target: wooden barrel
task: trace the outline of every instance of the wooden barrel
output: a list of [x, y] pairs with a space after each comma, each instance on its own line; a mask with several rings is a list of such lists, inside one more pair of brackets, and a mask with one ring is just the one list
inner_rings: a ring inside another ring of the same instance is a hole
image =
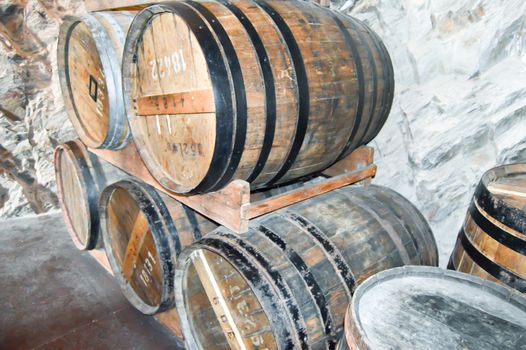
[[376, 34], [360, 21], [308, 2], [296, 1], [248, 0], [188, 1], [152, 5], [139, 13], [131, 26], [126, 43], [123, 61], [123, 85], [129, 122], [141, 156], [152, 174], [168, 189], [181, 193], [201, 193], [219, 189], [233, 179], [243, 179], [251, 183], [253, 189], [272, 186], [324, 169], [375, 137], [385, 121], [392, 104], [394, 85], [392, 64], [386, 49]]
[[401, 267], [381, 272], [367, 280], [357, 288], [346, 314], [345, 331], [345, 340], [348, 345], [342, 344], [341, 349], [390, 349], [511, 349], [526, 349], [526, 300], [521, 294], [480, 278], [461, 273], [430, 267]]
[[217, 225], [186, 206], [157, 191], [153, 187], [133, 179], [124, 179], [109, 186], [102, 192], [100, 202], [101, 230], [108, 260], [125, 296], [135, 308], [146, 314], [154, 314], [174, 307], [173, 282], [173, 273], [175, 260], [182, 248], [217, 227]]
[[80, 139], [89, 147], [96, 148], [119, 149], [126, 145], [130, 137], [130, 133], [125, 114], [122, 94], [121, 61], [126, 35], [134, 15], [130, 12], [99, 12], [86, 14], [80, 17], [67, 16], [60, 28], [57, 51], [57, 59], [60, 82], [66, 108], [70, 119]]
[[100, 225], [98, 209], [99, 194], [109, 183], [127, 175], [88, 151], [81, 141], [76, 140], [67, 142], [57, 147], [54, 154], [54, 164], [58, 196], [63, 211], [64, 219], [71, 237], [77, 248], [83, 250], [93, 249], [99, 245], [99, 229]]
[[449, 268], [468, 273], [507, 285], [524, 293], [526, 292], [526, 164], [512, 164], [498, 167], [490, 170], [484, 174], [476, 190], [449, 262]]
[[178, 259], [175, 277], [175, 300], [187, 346], [191, 349], [241, 348], [252, 349], [317, 349], [334, 348], [342, 331], [346, 307], [356, 286], [369, 276], [379, 271], [401, 265], [437, 265], [437, 248], [430, 228], [416, 208], [403, 197], [389, 189], [373, 186], [366, 188], [355, 186], [333, 191], [267, 215], [252, 221], [247, 234], [237, 235], [224, 228], [219, 228], [185, 249]]

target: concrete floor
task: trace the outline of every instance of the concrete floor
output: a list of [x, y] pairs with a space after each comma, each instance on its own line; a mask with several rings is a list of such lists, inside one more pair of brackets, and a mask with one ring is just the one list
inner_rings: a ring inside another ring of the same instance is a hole
[[68, 235], [60, 213], [0, 222], [0, 349], [157, 349], [180, 348], [174, 338], [150, 317], [141, 314], [127, 303], [113, 278], [86, 253], [77, 251]]

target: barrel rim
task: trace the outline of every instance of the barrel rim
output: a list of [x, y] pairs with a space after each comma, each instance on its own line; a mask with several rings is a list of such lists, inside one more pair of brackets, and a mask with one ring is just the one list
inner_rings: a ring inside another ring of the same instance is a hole
[[497, 197], [489, 191], [488, 186], [491, 182], [510, 175], [521, 174], [526, 174], [526, 163], [513, 163], [495, 167], [488, 170], [483, 174], [475, 191], [474, 198], [482, 209], [492, 217], [501, 222], [501, 223], [518, 232], [526, 235], [526, 212], [509, 204], [505, 201]]
[[[131, 135], [125, 116], [124, 101], [122, 97], [121, 70], [120, 62], [111, 41], [102, 25], [96, 18], [95, 14], [86, 13], [81, 16], [66, 16], [60, 26], [57, 48], [57, 61], [60, 84], [64, 102], [69, 118], [80, 138], [88, 147], [106, 149], [122, 149], [130, 139]], [[106, 134], [103, 141], [95, 140], [92, 135], [86, 132], [80, 120], [82, 120], [75, 104], [70, 84], [68, 57], [69, 51], [69, 39], [73, 30], [81, 23], [85, 24], [92, 34], [105, 77], [105, 81], [108, 97], [108, 125]]]
[[[198, 340], [196, 340], [190, 323], [186, 305], [185, 287], [186, 283], [188, 269], [191, 262], [193, 253], [200, 250], [206, 250], [211, 252], [226, 260], [248, 285], [263, 309], [268, 316], [268, 310], [275, 311], [279, 309], [285, 310], [281, 303], [275, 304], [271, 298], [280, 299], [276, 297], [277, 293], [271, 283], [266, 271], [251, 257], [244, 257], [252, 266], [244, 265], [245, 268], [250, 268], [257, 267], [262, 280], [270, 287], [271, 296], [268, 296], [260, 290], [262, 286], [254, 284], [252, 280], [246, 277], [246, 272], [240, 271], [240, 265], [233, 262], [222, 249], [212, 245], [211, 242], [218, 242], [231, 248], [238, 252], [243, 250], [232, 243], [228, 238], [221, 234], [229, 232], [224, 229], [220, 228], [213, 231], [214, 235], [208, 235], [184, 249], [178, 258], [176, 264], [174, 281], [175, 301], [176, 309], [179, 315], [182, 332], [185, 334], [185, 342], [190, 349], [200, 349]], [[269, 318], [269, 326], [273, 329], [273, 334], [277, 344], [287, 344], [293, 347], [294, 341], [294, 336], [283, 317], [276, 317], [271, 320]]]
[[351, 348], [362, 349], [375, 349], [371, 341], [364, 332], [364, 328], [362, 324], [358, 310], [361, 297], [370, 289], [384, 282], [395, 279], [410, 276], [429, 278], [437, 278], [455, 280], [460, 283], [479, 287], [486, 292], [490, 292], [517, 307], [523, 309], [526, 313], [526, 299], [517, 291], [475, 276], [459, 272], [436, 267], [426, 266], [407, 265], [382, 271], [368, 278], [356, 289], [351, 302], [346, 311], [345, 320], [345, 337]]
[[[87, 157], [87, 151], [82, 143], [78, 140], [73, 140], [57, 146], [54, 151], [54, 166], [57, 191], [59, 202], [62, 208], [64, 220], [71, 238], [77, 249], [82, 250], [90, 250], [95, 248], [99, 239], [100, 219], [98, 211], [97, 202], [98, 198], [95, 192], [88, 190], [96, 187], [95, 183], [89, 171], [89, 167], [86, 161]], [[62, 183], [61, 166], [60, 158], [63, 153], [67, 154], [71, 160], [78, 178], [85, 181], [78, 181], [82, 185], [82, 192], [85, 197], [81, 202], [88, 214], [87, 231], [87, 239], [85, 243], [81, 241], [73, 225], [69, 211], [65, 204], [64, 191]], [[76, 154], [83, 154], [78, 158]]]
[[[172, 281], [173, 267], [167, 260], [165, 265], [161, 259], [159, 267], [161, 271], [161, 276], [165, 282], [162, 286], [159, 305], [150, 305], [143, 301], [124, 278], [121, 273], [120, 267], [112, 251], [111, 236], [107, 228], [108, 222], [108, 217], [107, 213], [109, 201], [113, 193], [118, 189], [124, 190], [133, 198], [148, 222], [150, 231], [154, 240], [160, 258], [165, 257], [171, 257], [177, 254], [173, 251], [173, 245], [169, 243], [166, 245], [159, 244], [170, 238], [163, 233], [162, 227], [166, 226], [162, 213], [157, 212], [158, 206], [154, 205], [154, 196], [157, 194], [151, 186], [129, 177], [118, 181], [108, 186], [102, 191], [99, 202], [100, 214], [100, 229], [107, 257], [115, 277], [118, 279], [121, 290], [129, 302], [137, 309], [144, 314], [151, 315], [167, 310], [173, 306], [174, 300], [173, 301]], [[161, 228], [151, 223], [158, 222], [162, 224]]]
[[[235, 98], [228, 74], [231, 70], [224, 57], [221, 44], [213, 36], [215, 32], [210, 25], [194, 7], [186, 2], [170, 2], [151, 5], [140, 11], [134, 19], [129, 30], [124, 48], [122, 70], [123, 93], [127, 117], [133, 134], [133, 120], [140, 118], [133, 110], [132, 88], [135, 77], [136, 53], [144, 32], [151, 20], [157, 15], [164, 13], [177, 13], [181, 20], [185, 21], [197, 40], [204, 40], [201, 35], [206, 35], [211, 43], [216, 46], [210, 51], [209, 45], [200, 45], [207, 62], [207, 69], [212, 82], [212, 87], [214, 95], [215, 111], [215, 144], [208, 170], [198, 184], [192, 187], [186, 186], [175, 182], [149, 153], [146, 149], [145, 144], [141, 138], [134, 137], [141, 158], [150, 172], [164, 187], [177, 193], [186, 194], [197, 194], [206, 192], [218, 183], [227, 170], [230, 159], [233, 155], [235, 136], [235, 121], [237, 117], [234, 107], [234, 103], [224, 103]], [[203, 23], [195, 23], [178, 13], [182, 11], [190, 12]], [[214, 62], [213, 68], [218, 71], [211, 74], [209, 62]], [[203, 51], [203, 47], [208, 47], [208, 52]], [[217, 60], [214, 55], [222, 58]]]
[[[228, 9], [238, 20], [243, 27], [249, 38], [258, 61], [258, 68], [264, 85], [265, 95], [265, 121], [264, 138], [262, 142], [262, 147], [255, 165], [246, 181], [250, 183], [256, 179], [264, 168], [271, 152], [275, 134], [277, 106], [276, 98], [275, 81], [267, 50], [257, 30], [254, 26], [249, 18], [241, 8], [235, 4], [227, 0], [218, 0], [218, 2]], [[276, 34], [280, 35], [279, 30]]]
[[463, 225], [459, 232], [455, 246], [450, 259], [450, 263], [451, 267], [455, 268], [455, 257], [461, 247], [463, 260], [466, 256], [481, 269], [501, 283], [520, 292], [526, 293], [526, 279], [508, 266], [503, 266], [498, 262], [493, 260], [486, 256], [485, 252], [477, 245], [472, 242], [472, 238], [468, 235], [467, 235]]
[[412, 218], [415, 220], [418, 220], [421, 225], [425, 227], [425, 231], [431, 233], [425, 238], [430, 239], [428, 243], [426, 239], [426, 248], [425, 250], [428, 254], [429, 261], [426, 262], [422, 261], [422, 263], [427, 265], [438, 266], [439, 262], [439, 258], [438, 247], [435, 236], [431, 227], [428, 221], [420, 210], [416, 206], [413, 202], [408, 199], [398, 192], [391, 188], [379, 185], [371, 184], [369, 188], [377, 188], [379, 193], [385, 192], [392, 196], [394, 201], [398, 204], [402, 201], [402, 204], [408, 205], [413, 211], [416, 217]]

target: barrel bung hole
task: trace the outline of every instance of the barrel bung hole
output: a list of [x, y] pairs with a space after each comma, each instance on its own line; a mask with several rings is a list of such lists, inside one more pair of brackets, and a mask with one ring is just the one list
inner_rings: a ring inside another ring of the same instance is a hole
[[183, 303], [187, 317], [186, 321], [194, 341], [201, 349], [226, 348], [234, 344], [238, 345], [243, 344], [246, 349], [267, 348], [271, 349], [277, 347], [268, 318], [253, 290], [241, 273], [229, 262], [218, 254], [206, 249], [198, 249], [193, 251], [187, 264], [183, 279]]
[[140, 207], [135, 198], [125, 189], [118, 187], [110, 194], [107, 207], [107, 229], [111, 247], [106, 248], [112, 250], [112, 254], [120, 271], [114, 271], [115, 274], [119, 273], [140, 301], [152, 307], [158, 306], [161, 302], [162, 289], [161, 268], [160, 260], [147, 216]]

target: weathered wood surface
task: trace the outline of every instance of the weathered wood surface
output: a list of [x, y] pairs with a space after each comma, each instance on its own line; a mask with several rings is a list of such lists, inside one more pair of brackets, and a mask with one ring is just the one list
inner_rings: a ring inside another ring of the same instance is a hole
[[[435, 349], [439, 350], [460, 349], [526, 349], [526, 339], [524, 335], [526, 328], [526, 299], [516, 292], [485, 280], [465, 274], [431, 267], [402, 267], [382, 272], [369, 279], [357, 288], [346, 314], [345, 339], [349, 348], [358, 350], [389, 349]], [[348, 347], [342, 346], [342, 350]]]
[[[123, 61], [123, 79], [128, 117], [139, 152], [153, 176], [165, 187], [175, 192], [196, 194], [221, 189], [233, 179], [241, 179], [251, 183], [252, 189], [268, 187], [325, 169], [361, 145], [368, 143], [380, 130], [388, 115], [392, 101], [394, 85], [392, 66], [387, 51], [377, 36], [361, 22], [308, 2], [234, 0], [230, 1], [186, 1], [152, 6], [138, 14], [130, 29]], [[212, 92], [200, 106], [187, 97], [202, 91]]]
[[98, 201], [100, 193], [108, 184], [119, 179], [128, 176], [124, 172], [92, 154], [87, 149], [78, 139], [58, 146], [55, 150], [54, 157], [54, 163], [58, 197], [62, 208], [64, 219], [71, 237], [77, 248], [83, 250], [90, 250], [100, 245], [99, 234], [99, 226]]
[[215, 109], [212, 90], [197, 90], [195, 91], [191, 91], [175, 93], [163, 95], [140, 97], [138, 101], [138, 114], [145, 116], [149, 115], [172, 114], [189, 114], [210, 113], [214, 112]]
[[[322, 349], [331, 348], [335, 345], [342, 330], [345, 310], [355, 289], [363, 280], [381, 270], [404, 265], [437, 265], [437, 248], [429, 226], [417, 209], [403, 197], [389, 189], [376, 186], [348, 186], [296, 204], [252, 221], [247, 235], [239, 236], [224, 228], [219, 228], [183, 251], [178, 260], [175, 277], [176, 306], [181, 318], [181, 325], [188, 347], [194, 349], [228, 348], [239, 349], [285, 349], [289, 348]], [[202, 273], [202, 260], [207, 262], [207, 273]]]
[[218, 225], [175, 200], [157, 191], [153, 187], [133, 179], [124, 179], [109, 186], [101, 193], [100, 204], [101, 230], [107, 255], [113, 271], [127, 299], [140, 311], [146, 314], [153, 314], [173, 308], [173, 272], [175, 261], [182, 248], [205, 235]]
[[526, 289], [526, 198], [519, 194], [526, 192], [526, 164], [514, 164], [494, 168], [484, 174], [478, 186], [460, 232], [453, 252], [450, 259], [449, 268], [468, 273], [501, 283], [525, 293]]
[[59, 78], [66, 108], [70, 119], [80, 139], [89, 147], [118, 149], [124, 146], [130, 138], [130, 134], [123, 104], [122, 89], [121, 60], [126, 34], [135, 13], [125, 12], [101, 12], [85, 14], [81, 17], [67, 16], [61, 24], [57, 49], [57, 57]]
[[[352, 161], [342, 160], [346, 165], [343, 169], [340, 163], [335, 164], [336, 169], [332, 172], [331, 167], [325, 171], [336, 174], [345, 169], [354, 169], [353, 172], [340, 174], [341, 176], [327, 179], [293, 189], [284, 193], [280, 193], [279, 202], [271, 196], [263, 200], [259, 199], [255, 203], [251, 203], [250, 194], [250, 186], [247, 182], [240, 180], [233, 181], [222, 190], [206, 194], [189, 196], [177, 194], [166, 189], [150, 174], [141, 158], [133, 141], [124, 148], [118, 151], [95, 149], [90, 149], [93, 153], [145, 182], [214, 221], [238, 233], [247, 233], [249, 220], [269, 212], [318, 195], [331, 190], [361, 181], [367, 181], [376, 174], [376, 167], [368, 162], [372, 159], [372, 150], [368, 147], [361, 147], [353, 152], [349, 157], [353, 159]], [[352, 165], [355, 159], [358, 165]]]

